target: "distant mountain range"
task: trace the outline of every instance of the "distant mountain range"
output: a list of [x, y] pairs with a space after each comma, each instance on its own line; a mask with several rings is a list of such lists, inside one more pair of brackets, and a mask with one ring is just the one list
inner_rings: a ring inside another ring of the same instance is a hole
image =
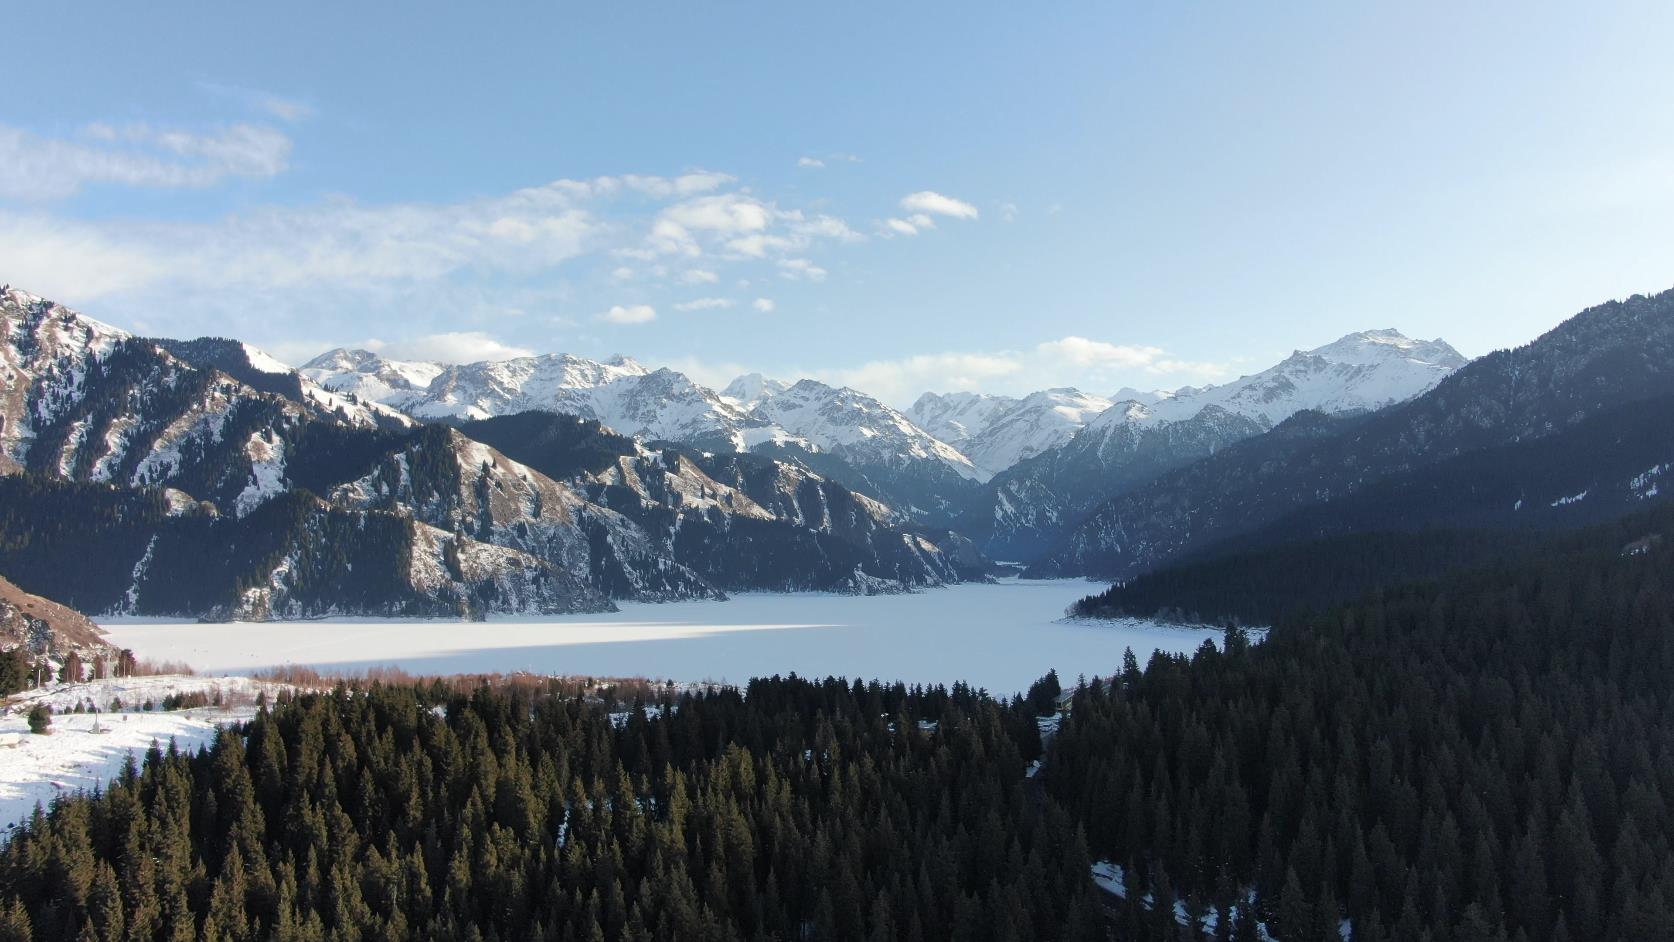
[[1291, 416], [1304, 411], [1349, 414], [1384, 408], [1427, 391], [1467, 361], [1443, 341], [1413, 341], [1390, 329], [1351, 334], [1312, 351], [1298, 351], [1275, 366], [1224, 385], [1121, 400], [1093, 417], [1064, 441], [1001, 471], [959, 521], [959, 526], [989, 552], [1005, 559], [1030, 560], [1049, 550], [1101, 502], [1168, 471], [1202, 460], [1234, 443], [1261, 435]]
[[[737, 589], [893, 591], [980, 575], [886, 506], [806, 470], [760, 458], [748, 470], [712, 462], [725, 483], [706, 474], [707, 453], [677, 445], [657, 449], [593, 423], [546, 412], [530, 413], [515, 446], [561, 442], [561, 456], [528, 456], [561, 473], [557, 479], [445, 424], [424, 423], [355, 391], [334, 391], [240, 343], [212, 338], [185, 342], [144, 340], [19, 290], [0, 293], [0, 460], [0, 571], [24, 588], [87, 611], [268, 619], [340, 613], [435, 615], [603, 610], [617, 599], [719, 598]], [[616, 377], [658, 381], [677, 375], [617, 366]], [[459, 390], [463, 369], [439, 372], [431, 386]], [[576, 461], [577, 455], [613, 455], [609, 466]]]
[[1330, 533], [1420, 525], [1556, 526], [1659, 495], [1666, 457], [1655, 404], [1670, 395], [1671, 294], [1615, 302], [1585, 312], [1527, 346], [1469, 362], [1442, 340], [1413, 340], [1392, 329], [1356, 332], [1220, 386], [1098, 395], [1061, 387], [1017, 397], [927, 393], [903, 412], [855, 389], [746, 374], [718, 391], [622, 356], [599, 362], [563, 353], [465, 364], [400, 361], [363, 350], [334, 349], [294, 370], [236, 339], [143, 339], [19, 290], [0, 297], [0, 572], [24, 588], [90, 611], [262, 618], [330, 613], [425, 614], [597, 611], [620, 599], [720, 598], [739, 589], [894, 591], [988, 576], [996, 558], [1027, 566], [1031, 575], [1081, 574], [1121, 578], [1188, 557]]
[[1123, 578], [1187, 555], [1212, 553], [1225, 546], [1253, 547], [1291, 536], [1444, 525], [1501, 526], [1558, 526], [1595, 520], [1608, 503], [1616, 511], [1663, 493], [1658, 483], [1674, 458], [1667, 411], [1674, 391], [1674, 291], [1591, 307], [1524, 347], [1499, 351], [1452, 370], [1422, 394], [1373, 411], [1334, 415], [1314, 410], [1297, 413], [1264, 435], [1253, 436], [1115, 494], [1081, 516], [1031, 570], [1038, 575], [1071, 573]]

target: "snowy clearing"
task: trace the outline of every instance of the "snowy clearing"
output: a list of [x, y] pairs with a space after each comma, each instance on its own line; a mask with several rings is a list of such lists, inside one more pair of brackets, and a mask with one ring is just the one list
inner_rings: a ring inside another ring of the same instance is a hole
[[1079, 675], [1109, 675], [1120, 668], [1123, 650], [1131, 646], [1142, 664], [1154, 650], [1190, 652], [1219, 631], [1171, 627], [1131, 620], [1115, 623], [1063, 622], [1066, 606], [1100, 586], [1079, 579], [970, 584], [893, 596], [743, 594], [727, 602], [625, 604], [619, 613], [532, 618], [505, 617], [482, 622], [349, 619], [300, 622], [209, 624], [111, 621], [102, 623], [116, 646], [132, 648], [139, 657], [186, 662], [203, 674], [246, 673], [270, 666], [303, 665], [332, 671], [360, 671], [384, 665], [427, 674], [528, 671], [542, 673], [734, 682], [775, 674], [832, 675], [932, 683], [963, 681], [999, 693], [1020, 692], [1051, 668], [1068, 684]]
[[[164, 749], [172, 738], [182, 750], [190, 751], [214, 741], [218, 726], [246, 721], [254, 715], [256, 694], [266, 688], [272, 697], [277, 688], [245, 679], [155, 676], [55, 685], [10, 700], [10, 713], [0, 717], [0, 841], [15, 823], [29, 816], [38, 802], [45, 807], [56, 797], [90, 789], [117, 776], [130, 752], [139, 761], [154, 741]], [[55, 710], [70, 710], [91, 700], [103, 711], [113, 699], [121, 699], [125, 712], [54, 713], [49, 735], [30, 734], [26, 714], [33, 705], [44, 704]], [[212, 698], [218, 691], [225, 706], [166, 712], [137, 710], [147, 699], [159, 704], [165, 696], [200, 692]]]

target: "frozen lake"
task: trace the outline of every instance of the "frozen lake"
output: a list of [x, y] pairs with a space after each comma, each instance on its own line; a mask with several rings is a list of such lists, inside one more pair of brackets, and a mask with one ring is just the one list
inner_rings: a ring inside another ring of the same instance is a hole
[[481, 622], [348, 619], [298, 622], [209, 624], [105, 621], [112, 642], [145, 658], [186, 662], [204, 674], [234, 674], [289, 664], [352, 672], [389, 664], [417, 673], [534, 672], [740, 683], [752, 677], [787, 673], [930, 683], [964, 681], [999, 693], [1019, 691], [1053, 667], [1067, 683], [1082, 673], [1107, 675], [1119, 670], [1124, 649], [1131, 646], [1142, 664], [1155, 649], [1188, 653], [1219, 632], [1153, 625], [1142, 621], [1099, 623], [1060, 621], [1068, 604], [1100, 587], [1080, 579], [969, 584], [899, 596], [744, 594], [727, 601], [624, 605], [619, 613], [538, 618], [508, 617]]

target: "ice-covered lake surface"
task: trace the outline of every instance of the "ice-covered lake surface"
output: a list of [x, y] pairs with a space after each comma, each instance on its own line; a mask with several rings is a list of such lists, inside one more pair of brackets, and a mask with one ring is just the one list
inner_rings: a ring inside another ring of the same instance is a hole
[[1155, 649], [1188, 653], [1219, 633], [1139, 622], [1065, 622], [1065, 607], [1100, 586], [1080, 580], [1007, 581], [996, 584], [967, 584], [903, 595], [865, 597], [813, 594], [741, 594], [727, 601], [624, 605], [619, 613], [538, 618], [492, 618], [486, 622], [344, 619], [299, 622], [214, 624], [105, 621], [111, 641], [146, 658], [186, 662], [201, 672], [225, 675], [290, 664], [352, 672], [387, 665], [427, 674], [529, 671], [533, 672], [741, 683], [752, 677], [790, 674], [950, 684], [959, 680], [1002, 694], [1020, 691], [1051, 668], [1068, 682], [1080, 675], [1109, 675], [1120, 668], [1124, 648], [1132, 647], [1142, 664]]

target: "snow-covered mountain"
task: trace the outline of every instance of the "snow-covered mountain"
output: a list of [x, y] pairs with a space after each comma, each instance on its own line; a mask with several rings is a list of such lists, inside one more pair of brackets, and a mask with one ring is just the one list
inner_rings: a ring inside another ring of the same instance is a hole
[[564, 353], [453, 365], [387, 360], [369, 351], [338, 349], [310, 361], [302, 370], [327, 388], [388, 404], [420, 419], [478, 419], [533, 410], [559, 412], [597, 421], [619, 432], [647, 441], [664, 440], [721, 450], [747, 450], [763, 442], [782, 440], [782, 433], [751, 417], [747, 408], [689, 380], [684, 374], [668, 369], [650, 369], [625, 356], [596, 361]]
[[1159, 474], [1207, 457], [1226, 446], [1266, 431], [1305, 409], [1330, 414], [1375, 410], [1423, 394], [1468, 361], [1443, 341], [1413, 341], [1393, 329], [1355, 332], [1311, 351], [1298, 351], [1271, 368], [1219, 386], [1188, 388], [1115, 402], [1065, 442], [1018, 463], [994, 477], [988, 493], [961, 522], [988, 552], [1002, 559], [1026, 558], [1045, 549], [1063, 531], [1100, 503]]
[[531, 411], [555, 412], [590, 419], [643, 442], [667, 441], [715, 452], [760, 452], [799, 461], [910, 516], [942, 510], [953, 493], [988, 477], [958, 450], [919, 428], [898, 411], [865, 394], [806, 380], [793, 385], [756, 374], [741, 376], [719, 394], [672, 369], [650, 369], [624, 356], [597, 362], [565, 353], [449, 366], [388, 361], [368, 351], [334, 350], [306, 364], [302, 372], [330, 390], [387, 403], [418, 419], [472, 420]]
[[[312, 373], [348, 391], [336, 392], [241, 342], [212, 337], [185, 341], [139, 338], [21, 291], [0, 296], [0, 570], [23, 587], [91, 611], [264, 619], [332, 614], [431, 615], [601, 610], [615, 599], [715, 598], [728, 589], [892, 591], [967, 577], [934, 541], [900, 528], [897, 512], [821, 477], [762, 458], [734, 478], [782, 482], [778, 489], [757, 487], [764, 503], [702, 474], [691, 458], [669, 458], [596, 423], [535, 410], [525, 416], [586, 426], [560, 449], [553, 478], [443, 424], [423, 425], [368, 398], [364, 377], [393, 376], [416, 387], [413, 371], [346, 350], [314, 362]], [[673, 371], [651, 371], [625, 360], [594, 365], [571, 358], [530, 358], [492, 370], [441, 369], [425, 387], [422, 403], [511, 406], [521, 388], [579, 397], [646, 440], [688, 433], [670, 403], [697, 403], [699, 438], [705, 409], [748, 429], [761, 424]], [[583, 466], [604, 454], [631, 460], [634, 470], [605, 481]], [[528, 425], [519, 445], [551, 441]]]
[[[1353, 335], [1310, 354], [1326, 365], [1305, 364], [1304, 376], [1330, 373], [1347, 380], [1348, 394], [1311, 393], [1318, 410], [1294, 415], [1276, 428], [1114, 496], [1081, 518], [1034, 571], [1039, 574], [1076, 573], [1123, 578], [1187, 554], [1212, 552], [1237, 540], [1241, 549], [1333, 533], [1429, 526], [1530, 526], [1543, 512], [1551, 523], [1594, 498], [1625, 507], [1645, 498], [1645, 486], [1671, 458], [1666, 407], [1674, 392], [1674, 291], [1601, 304], [1578, 314], [1524, 347], [1495, 352], [1452, 370], [1459, 357], [1443, 343], [1417, 344], [1387, 330]], [[1415, 388], [1422, 394], [1369, 415], [1325, 415], [1332, 405], [1376, 402]], [[1444, 370], [1450, 374], [1436, 384], [1427, 379]]]
[[791, 385], [781, 380], [767, 377], [760, 373], [749, 373], [735, 378], [721, 392], [722, 397], [747, 410], [753, 409], [768, 397], [784, 392]]
[[835, 387], [810, 379], [803, 379], [781, 392], [760, 399], [752, 414], [856, 465], [876, 465], [900, 468], [916, 462], [937, 462], [961, 477], [976, 480], [982, 475], [965, 455], [913, 423], [907, 416], [872, 397], [848, 387]]
[[1021, 399], [965, 393], [923, 395], [906, 414], [936, 437], [959, 448], [985, 476], [990, 478], [1037, 454], [1068, 442], [1088, 421], [1111, 407], [1112, 400], [1070, 388], [1056, 388], [1032, 393]]
[[920, 396], [905, 412], [909, 419], [939, 440], [958, 447], [985, 430], [996, 417], [1015, 407], [1021, 401], [1014, 397], [968, 392], [941, 393], [927, 392]]
[[370, 351], [336, 348], [304, 364], [300, 369], [303, 374], [327, 389], [365, 401], [378, 402], [397, 409], [404, 409], [408, 403], [420, 397], [435, 378], [447, 369], [445, 364], [423, 361], [404, 361], [384, 358]]
[[[1158, 423], [1187, 419], [1209, 404], [1255, 420], [1269, 427], [1306, 408], [1331, 414], [1373, 410], [1423, 394], [1468, 361], [1443, 340], [1424, 341], [1410, 339], [1394, 329], [1359, 331], [1310, 351], [1297, 351], [1271, 368], [1222, 385], [1180, 390], [1165, 398], [1135, 397], [1146, 410], [1137, 412], [1124, 408], [1108, 416], [1108, 421]], [[1098, 424], [1107, 424], [1103, 416]]]

